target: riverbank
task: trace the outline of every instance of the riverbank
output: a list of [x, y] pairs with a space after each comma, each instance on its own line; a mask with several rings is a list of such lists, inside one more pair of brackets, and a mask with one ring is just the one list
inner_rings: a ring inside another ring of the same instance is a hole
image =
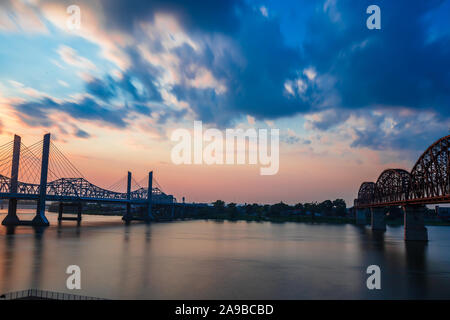
[[[236, 214], [222, 213], [216, 213], [212, 212], [211, 208], [206, 208], [209, 210], [204, 209], [195, 214], [191, 213], [186, 215], [183, 217], [176, 217], [175, 220], [179, 219], [200, 220], [235, 221], [269, 222], [278, 223], [290, 222], [309, 223], [338, 224], [355, 224], [355, 219], [347, 216], [303, 215], [284, 215], [280, 216], [260, 215], [240, 213]], [[83, 209], [83, 215], [118, 216], [123, 216], [125, 212], [124, 208], [120, 206], [87, 205]], [[425, 218], [425, 225], [432, 226], [450, 226], [450, 221], [439, 220], [436, 218]], [[398, 218], [386, 218], [386, 224], [390, 226], [399, 226], [403, 225], [403, 218], [396, 217]], [[59, 209], [56, 202], [49, 207], [49, 212], [57, 213]], [[71, 207], [64, 208], [65, 213], [74, 214], [76, 213], [75, 208]], [[370, 219], [368, 216], [367, 224], [370, 224]], [[168, 219], [162, 217], [160, 220], [164, 221]]]
[[[229, 221], [238, 221], [261, 222], [267, 222], [280, 223], [289, 222], [308, 223], [331, 224], [356, 224], [355, 219], [350, 217], [317, 216], [313, 217], [309, 216], [267, 217], [260, 217], [248, 215], [249, 216], [240, 216], [231, 218], [224, 215], [216, 215], [218, 216], [200, 217], [193, 217], [190, 219], [197, 220], [206, 220]], [[450, 221], [425, 220], [425, 225], [432, 226], [450, 226]], [[400, 226], [404, 224], [403, 219], [399, 219], [391, 220], [387, 219], [385, 223], [389, 226]], [[368, 220], [367, 224], [370, 225], [370, 220]]]

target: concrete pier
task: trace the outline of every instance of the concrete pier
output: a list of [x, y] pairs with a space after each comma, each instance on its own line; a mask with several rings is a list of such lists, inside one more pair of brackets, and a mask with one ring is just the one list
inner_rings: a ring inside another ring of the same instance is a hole
[[[16, 195], [18, 188], [19, 163], [20, 161], [21, 137], [16, 135], [14, 137], [13, 150], [10, 185], [9, 188], [9, 192]], [[17, 199], [11, 198], [9, 200], [8, 211], [7, 215], [2, 222], [2, 225], [9, 226], [14, 226], [20, 224], [20, 220], [17, 215]]]
[[356, 224], [359, 225], [366, 225], [367, 222], [366, 217], [366, 209], [357, 209], [356, 212]]
[[[82, 216], [82, 204], [81, 202], [71, 203], [66, 203], [60, 202], [59, 204], [58, 217], [58, 222], [60, 222], [64, 220], [75, 221], [76, 221], [81, 224]], [[70, 217], [64, 216], [64, 207], [74, 207], [75, 209], [73, 213], [72, 214], [76, 213], [76, 217]]]
[[386, 226], [385, 215], [386, 209], [383, 207], [373, 207], [375, 208], [371, 208], [371, 226], [372, 230], [379, 230], [384, 231], [386, 230]]
[[426, 207], [424, 206], [417, 205], [419, 206], [403, 206], [404, 216], [404, 237], [405, 241], [428, 241], [428, 236], [427, 229], [424, 224], [424, 219]]

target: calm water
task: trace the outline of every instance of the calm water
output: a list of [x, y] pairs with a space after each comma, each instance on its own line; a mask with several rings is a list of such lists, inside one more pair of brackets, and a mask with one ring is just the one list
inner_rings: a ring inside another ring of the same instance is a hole
[[[58, 228], [55, 214], [48, 214], [52, 226], [42, 231], [23, 226], [10, 231], [0, 226], [0, 293], [32, 288], [73, 293], [106, 298], [133, 299], [360, 299], [450, 298], [450, 227], [428, 227], [430, 242], [426, 245], [416, 243], [406, 244], [403, 240], [403, 227], [389, 228], [386, 233], [373, 233], [370, 229], [347, 225], [318, 225], [295, 223], [275, 223], [191, 221], [124, 226], [118, 217], [83, 216], [82, 227], [77, 228], [75, 222], [66, 221]], [[82, 291], [70, 291], [65, 288], [67, 266], [73, 264], [80, 265], [82, 273]], [[366, 288], [366, 267], [372, 264], [380, 265], [382, 273], [382, 290], [370, 291]], [[24, 214], [22, 218], [32, 218]]]

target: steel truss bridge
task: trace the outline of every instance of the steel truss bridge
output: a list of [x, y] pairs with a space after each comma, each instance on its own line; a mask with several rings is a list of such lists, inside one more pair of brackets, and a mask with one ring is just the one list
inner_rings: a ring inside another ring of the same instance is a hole
[[[171, 206], [173, 210], [177, 200], [171, 195], [164, 193], [159, 184], [153, 176], [152, 170], [143, 183], [133, 179], [130, 171], [127, 176], [108, 188], [102, 188], [90, 182], [83, 175], [50, 140], [50, 134], [46, 134], [42, 140], [29, 147], [22, 144], [20, 137], [16, 135], [13, 141], [0, 146], [0, 198], [9, 200], [8, 214], [1, 224], [6, 225], [50, 225], [45, 215], [45, 201], [58, 201], [60, 205], [59, 217], [62, 221], [62, 210], [64, 203], [68, 205], [79, 204], [78, 221], [81, 221], [81, 202], [98, 203], [107, 203], [124, 204], [128, 208], [123, 220], [144, 220], [149, 221], [153, 219], [152, 206]], [[17, 200], [37, 200], [37, 212], [35, 217], [32, 221], [22, 222], [17, 216]], [[133, 217], [131, 210], [132, 205], [146, 206], [146, 213], [139, 218]]]
[[[49, 182], [46, 187], [46, 201], [77, 201], [115, 203], [126, 203], [130, 202], [134, 204], [146, 203], [148, 200], [148, 187], [142, 187], [136, 190], [130, 192], [130, 194], [126, 193], [116, 192], [98, 187], [84, 178], [61, 178], [57, 180]], [[40, 192], [40, 184], [25, 183], [18, 181], [17, 192], [13, 193], [10, 192], [11, 178], [4, 176], [0, 174], [0, 198], [5, 199], [15, 198], [24, 200], [31, 199], [38, 199]], [[174, 202], [175, 198], [162, 192], [157, 186], [152, 189], [152, 203], [159, 204], [170, 204]]]
[[450, 135], [449, 135], [438, 140], [431, 145], [426, 150], [419, 158], [410, 172], [403, 169], [387, 169], [382, 172], [376, 182], [363, 182], [360, 186], [357, 199], [355, 199], [355, 208], [363, 208], [395, 206], [437, 204], [444, 203], [450, 203], [450, 158], [449, 154], [450, 140]]
[[403, 169], [386, 169], [381, 173], [376, 182], [363, 182], [359, 189], [357, 198], [354, 202], [356, 224], [366, 225], [366, 213], [370, 208], [372, 230], [386, 230], [385, 213], [393, 207], [402, 207], [404, 214], [404, 239], [408, 241], [428, 241], [428, 235], [425, 223], [426, 205], [433, 204], [450, 203], [450, 158], [449, 154], [450, 140], [450, 135], [438, 140], [431, 145], [426, 150], [419, 158], [410, 172]]

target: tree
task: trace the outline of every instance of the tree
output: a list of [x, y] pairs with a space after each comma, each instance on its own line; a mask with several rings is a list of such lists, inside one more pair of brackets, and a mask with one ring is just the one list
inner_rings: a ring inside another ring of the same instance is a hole
[[280, 216], [281, 213], [290, 209], [290, 206], [282, 202], [275, 204], [270, 207], [270, 215], [273, 216]]
[[216, 201], [212, 203], [214, 208], [217, 213], [223, 213], [224, 211], [225, 206], [225, 202], [221, 200], [216, 200]]
[[294, 207], [294, 209], [299, 210], [302, 212], [304, 211], [304, 207], [302, 203], [297, 203]]
[[311, 216], [314, 220], [315, 214], [316, 213], [320, 212], [319, 211], [318, 205], [315, 201], [314, 203], [306, 203], [304, 204], [304, 208], [305, 212], [307, 212], [311, 213]]
[[326, 215], [330, 215], [332, 213], [333, 207], [333, 202], [330, 200], [326, 200], [324, 201], [318, 205], [318, 208], [320, 212]]
[[231, 219], [234, 219], [237, 215], [237, 210], [236, 203], [229, 203], [227, 206], [227, 211], [230, 216]]
[[337, 199], [333, 201], [333, 205], [336, 209], [336, 214], [339, 216], [345, 216], [346, 214], [346, 204], [345, 200], [341, 199]]

